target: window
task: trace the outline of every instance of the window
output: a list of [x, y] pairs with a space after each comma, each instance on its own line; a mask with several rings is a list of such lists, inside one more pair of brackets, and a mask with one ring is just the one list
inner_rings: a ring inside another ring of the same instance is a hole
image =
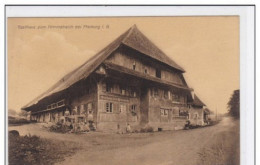
[[136, 105], [131, 105], [131, 109], [132, 111], [136, 111]]
[[154, 91], [154, 96], [159, 96], [159, 93], [157, 88], [155, 88]]
[[166, 90], [164, 90], [164, 98], [167, 99], [168, 99], [168, 91]]
[[112, 113], [113, 111], [113, 103], [109, 102], [110, 103], [106, 103], [106, 112], [108, 113]]
[[113, 89], [112, 85], [108, 83], [106, 85], [106, 92], [112, 93]]
[[180, 102], [180, 96], [176, 94], [173, 94], [172, 92], [172, 101], [179, 102]]
[[126, 89], [123, 87], [119, 88], [121, 89], [121, 93], [122, 95], [126, 95]]
[[88, 114], [92, 114], [92, 111], [93, 107], [92, 109], [93, 104], [92, 103], [88, 103], [87, 106], [87, 108]]
[[125, 104], [121, 104], [120, 107], [119, 112], [122, 113], [120, 112], [125, 112], [126, 110], [126, 105]]
[[92, 103], [88, 103], [87, 106], [87, 108], [88, 110], [92, 110]]
[[131, 91], [131, 95], [132, 97], [136, 97], [136, 91], [132, 90]]
[[179, 116], [188, 116], [188, 111], [184, 110], [181, 110], [180, 108], [179, 112]]
[[88, 110], [87, 109], [87, 104], [84, 104], [84, 111]]
[[51, 105], [49, 105], [48, 104], [47, 109], [51, 109]]
[[83, 103], [80, 107], [80, 114], [83, 114], [84, 112], [84, 105]]
[[168, 114], [169, 110], [167, 109], [160, 109], [161, 115], [162, 116], [168, 116]]
[[62, 100], [58, 102], [57, 105], [59, 107], [63, 106], [64, 104], [64, 100]]
[[131, 109], [130, 109], [132, 116], [136, 116], [137, 114], [136, 109], [137, 111], [137, 106], [135, 105], [131, 105]]
[[168, 99], [172, 98], [171, 97], [171, 93], [172, 92], [168, 91]]
[[147, 68], [145, 68], [144, 71], [145, 74], [149, 73], [148, 72]]
[[156, 76], [157, 78], [161, 78], [161, 70], [160, 69], [156, 69]]
[[133, 62], [133, 63], [132, 67], [134, 71], [136, 68], [136, 62]]
[[168, 110], [164, 110], [164, 115], [167, 116], [168, 116]]
[[52, 106], [51, 107], [52, 109], [57, 107], [57, 104], [55, 103], [50, 105]]
[[76, 107], [77, 111], [77, 115], [80, 115], [80, 106], [78, 106]]
[[163, 109], [159, 110], [161, 111], [161, 116], [165, 115], [164, 114], [164, 110]]
[[87, 112], [87, 104], [84, 104], [83, 107], [83, 113], [86, 114]]
[[179, 111], [180, 113], [179, 108], [176, 108], [176, 107], [172, 109], [172, 114], [174, 117], [179, 116]]

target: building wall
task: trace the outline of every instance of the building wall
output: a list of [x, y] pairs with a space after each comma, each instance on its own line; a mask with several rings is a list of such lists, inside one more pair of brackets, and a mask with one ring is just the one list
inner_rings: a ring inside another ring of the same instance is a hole
[[150, 93], [148, 88], [143, 89], [141, 90], [140, 101], [140, 124], [141, 126], [145, 126], [149, 121], [149, 93]]
[[95, 124], [97, 121], [97, 84], [93, 83], [94, 84], [86, 84], [86, 86], [82, 88], [88, 88], [87, 93], [86, 93], [80, 96], [71, 98], [70, 102], [70, 106], [72, 110], [76, 111], [76, 114], [73, 115], [80, 115], [86, 117], [86, 121], [94, 121]]
[[[71, 90], [72, 91], [66, 95], [70, 97], [65, 97], [61, 100], [64, 100], [64, 104], [60, 107], [56, 106], [56, 108], [48, 109], [47, 108], [48, 106], [59, 102], [60, 100], [59, 101], [49, 103], [44, 106], [46, 109], [42, 109], [48, 111], [41, 112], [34, 114], [31, 115], [31, 120], [37, 120], [37, 122], [53, 122], [55, 123], [59, 121], [61, 117], [65, 115], [65, 110], [69, 110], [70, 115], [80, 115], [86, 117], [86, 121], [91, 120], [95, 121], [96, 123], [97, 115], [97, 88], [95, 83], [88, 83], [87, 81], [83, 81]], [[88, 109], [88, 104], [91, 103], [91, 109]]]
[[[126, 127], [128, 123], [129, 124], [133, 127], [137, 126], [139, 124], [140, 120], [140, 92], [138, 87], [135, 87], [136, 96], [130, 96], [129, 91], [124, 94], [124, 95], [121, 93], [119, 84], [115, 83], [110, 83], [110, 84], [113, 88], [113, 92], [107, 92], [106, 89], [107, 82], [104, 80], [99, 82], [97, 86], [98, 92], [97, 91], [98, 99], [98, 106], [97, 125], [97, 129], [101, 131], [124, 132], [126, 131]], [[112, 104], [112, 111], [110, 111], [110, 104]], [[107, 105], [109, 105], [109, 111], [107, 111]], [[133, 111], [132, 106], [136, 106], [135, 107]]]
[[121, 50], [118, 50], [109, 57], [106, 61], [125, 67], [129, 69], [133, 69], [133, 65], [135, 65], [135, 71], [142, 73], [147, 74], [151, 76], [156, 77], [156, 70], [155, 66], [159, 69], [161, 70], [161, 79], [174, 83], [178, 84], [182, 84], [184, 83], [181, 77], [181, 73], [173, 72], [175, 71], [166, 68], [161, 65], [156, 63], [157, 64], [147, 61], [141, 60], [135, 57], [131, 54], [131, 52], [120, 49]]
[[182, 129], [184, 126], [186, 122], [187, 118], [186, 116], [181, 116], [180, 111], [187, 111], [186, 102], [185, 96], [184, 96], [180, 94], [180, 98], [178, 102], [172, 100], [171, 95], [170, 93], [167, 99], [164, 96], [164, 90], [158, 89], [158, 95], [154, 95], [154, 88], [151, 88], [149, 93], [149, 123], [147, 123], [155, 129], [155, 130], [159, 130], [157, 129], [160, 128], [163, 130], [175, 130]]
[[199, 108], [193, 107], [189, 110], [189, 116], [190, 124], [193, 125], [200, 125], [200, 126], [204, 125], [204, 113], [203, 108]]

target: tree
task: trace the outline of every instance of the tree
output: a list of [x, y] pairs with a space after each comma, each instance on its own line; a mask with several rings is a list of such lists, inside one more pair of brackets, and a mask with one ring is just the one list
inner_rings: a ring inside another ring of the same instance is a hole
[[229, 115], [234, 116], [232, 117], [239, 118], [240, 116], [240, 90], [234, 90], [234, 91], [228, 103], [228, 109]]
[[27, 112], [23, 110], [22, 109], [19, 113], [19, 116], [23, 118], [26, 118], [27, 116]]
[[13, 109], [8, 109], [8, 116], [16, 116], [17, 114], [17, 112]]

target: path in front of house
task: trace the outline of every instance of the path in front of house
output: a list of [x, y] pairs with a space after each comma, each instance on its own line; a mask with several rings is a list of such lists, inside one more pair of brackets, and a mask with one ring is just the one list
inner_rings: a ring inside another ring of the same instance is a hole
[[9, 130], [14, 129], [18, 130], [22, 136], [28, 133], [38, 135], [42, 137], [50, 139], [71, 141], [80, 143], [83, 148], [70, 157], [68, 157], [63, 161], [56, 164], [61, 165], [134, 165], [196, 165], [199, 157], [198, 153], [202, 148], [211, 144], [215, 136], [223, 131], [231, 130], [234, 125], [233, 121], [229, 118], [224, 118], [220, 123], [214, 126], [207, 127], [190, 130], [172, 131], [149, 133], [123, 134], [123, 135], [118, 134], [91, 132], [93, 133], [79, 135], [71, 134], [61, 134], [49, 132], [44, 129], [40, 128], [39, 124], [33, 124], [15, 127], [9, 127]]

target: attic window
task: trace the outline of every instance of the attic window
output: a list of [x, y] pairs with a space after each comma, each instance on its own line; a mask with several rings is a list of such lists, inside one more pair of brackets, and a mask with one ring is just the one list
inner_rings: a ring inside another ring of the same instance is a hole
[[131, 96], [132, 97], [136, 97], [137, 93], [136, 93], [135, 89], [131, 89], [130, 97]]
[[156, 76], [157, 78], [161, 78], [161, 70], [160, 69], [156, 69]]
[[136, 68], [136, 62], [133, 62], [133, 63], [132, 67], [134, 71]]
[[148, 73], [147, 68], [144, 69], [144, 70], [145, 75], [146, 74]]
[[121, 93], [122, 95], [126, 95], [126, 88], [124, 87], [120, 87]]
[[112, 93], [113, 89], [112, 84], [107, 83], [106, 86], [106, 92]]

